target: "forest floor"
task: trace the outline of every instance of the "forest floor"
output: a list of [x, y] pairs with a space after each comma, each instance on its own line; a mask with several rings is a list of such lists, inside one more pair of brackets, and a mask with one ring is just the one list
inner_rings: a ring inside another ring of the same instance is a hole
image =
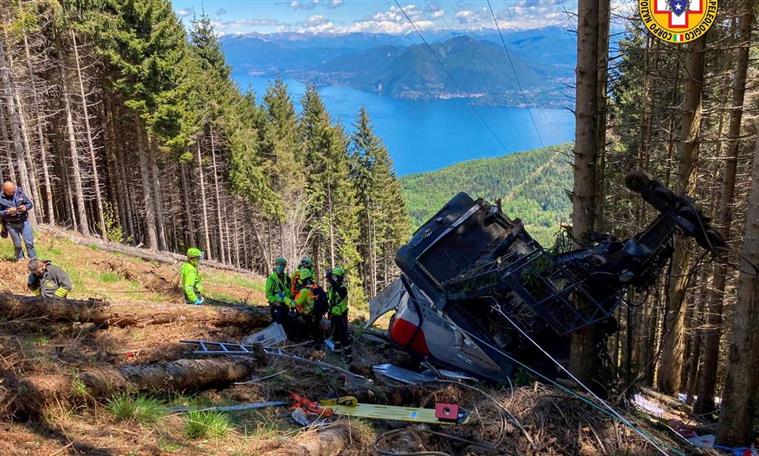
[[[208, 296], [217, 306], [186, 306], [177, 290], [177, 264], [166, 264], [102, 250], [96, 243], [74, 242], [66, 232], [41, 232], [37, 244], [40, 258], [49, 259], [69, 272], [75, 285], [70, 299], [103, 299], [122, 319], [108, 325], [51, 321], [43, 317], [0, 318], [0, 455], [127, 455], [190, 454], [231, 455], [381, 454], [377, 446], [398, 454], [436, 450], [447, 454], [628, 455], [660, 454], [647, 442], [609, 416], [555, 388], [528, 381], [526, 385], [510, 387], [477, 384], [475, 388], [453, 384], [406, 386], [373, 375], [371, 366], [386, 361], [412, 368], [413, 361], [389, 345], [361, 338], [361, 325], [354, 323], [356, 361], [348, 367], [328, 351], [309, 346], [291, 347], [291, 353], [340, 366], [371, 379], [369, 383], [287, 360], [268, 358], [258, 362], [246, 379], [179, 391], [116, 392], [109, 396], [93, 395], [79, 379], [85, 371], [193, 359], [192, 348], [178, 342], [184, 338], [236, 342], [253, 330], [217, 317], [223, 309], [264, 306], [263, 278], [250, 274], [206, 268], [203, 273]], [[315, 400], [350, 393], [364, 402], [411, 406], [433, 407], [436, 402], [454, 402], [472, 411], [469, 424], [448, 426], [401, 425], [387, 421], [350, 419], [329, 420], [325, 427], [305, 429], [294, 423], [286, 406], [228, 413], [175, 414], [168, 409], [175, 406], [206, 407], [270, 400], [287, 400], [291, 391]], [[25, 293], [26, 263], [12, 263], [9, 242], [0, 242], [0, 292]], [[681, 447], [670, 435], [638, 420], [642, 427], [670, 448]]]

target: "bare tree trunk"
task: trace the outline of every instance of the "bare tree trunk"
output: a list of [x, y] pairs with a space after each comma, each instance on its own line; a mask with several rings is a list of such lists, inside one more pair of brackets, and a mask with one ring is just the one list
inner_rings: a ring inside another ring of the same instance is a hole
[[751, 178], [751, 188], [747, 203], [746, 222], [743, 235], [740, 263], [740, 277], [737, 289], [737, 302], [733, 309], [731, 337], [728, 352], [725, 383], [719, 424], [718, 441], [725, 444], [741, 445], [747, 442], [751, 430], [753, 414], [751, 402], [758, 386], [757, 371], [759, 340], [756, 333], [759, 322], [759, 262], [759, 136], [755, 145]]
[[203, 235], [204, 249], [208, 258], [211, 258], [209, 229], [207, 205], [206, 201], [205, 182], [201, 152], [200, 142], [198, 139], [197, 146], [197, 154], [200, 185], [200, 189], [198, 197], [200, 197], [201, 201], [203, 216]]
[[[28, 192], [32, 191], [26, 164], [26, 156], [28, 152], [25, 148], [22, 136], [22, 128], [19, 122], [21, 114], [16, 108], [14, 97], [15, 90], [10, 75], [10, 67], [6, 58], [4, 44], [0, 39], [0, 77], [4, 86], [6, 87], [6, 103], [8, 107], [9, 122], [11, 127], [11, 134], [16, 154], [16, 163], [21, 185]], [[33, 210], [28, 214], [33, 223], [36, 223], [35, 214]]]
[[[4, 144], [9, 144], [12, 142], [9, 138], [6, 129], [6, 123], [5, 108], [0, 104], [0, 140], [2, 140]], [[17, 177], [13, 163], [14, 161], [12, 155], [11, 147], [9, 146], [5, 148], [8, 171], [9, 171], [9, 180], [14, 182], [18, 182]]]
[[187, 168], [185, 163], [180, 163], [180, 174], [183, 196], [183, 205], [185, 213], [185, 225], [186, 247], [191, 247], [197, 245], [196, 234], [196, 230], [194, 224], [195, 221], [190, 208], [191, 203], [188, 189], [187, 176]]
[[163, 201], [163, 193], [161, 188], [157, 162], [156, 161], [156, 156], [159, 152], [157, 144], [155, 140], [151, 140], [149, 143], [151, 153], [147, 156], [150, 170], [152, 190], [154, 194], [153, 198], [155, 206], [155, 222], [157, 231], [158, 249], [164, 251], [168, 250], [166, 240]]
[[[750, 37], [753, 20], [753, 0], [744, 0], [742, 7], [739, 39], [742, 47], [738, 50], [732, 93], [727, 149], [723, 174], [722, 194], [716, 221], [716, 226], [725, 241], [729, 241], [736, 182], [736, 176], [740, 137], [749, 55]], [[704, 356], [703, 367], [698, 386], [698, 398], [694, 405], [694, 412], [701, 414], [706, 413], [715, 409], [714, 397], [717, 379], [724, 295], [728, 265], [719, 262], [715, 267], [712, 283], [708, 297], [707, 318], [707, 327], [704, 331]]]
[[143, 208], [145, 212], [145, 227], [147, 234], [147, 240], [146, 244], [149, 249], [154, 251], [158, 249], [158, 239], [156, 229], [156, 225], [155, 206], [153, 192], [153, 188], [150, 181], [151, 171], [150, 159], [147, 155], [151, 153], [146, 145], [145, 131], [143, 131], [139, 118], [135, 117], [135, 121], [137, 129], [136, 141], [138, 150], [143, 198]]
[[105, 219], [100, 184], [95, 147], [90, 122], [89, 108], [84, 87], [84, 82], [82, 76], [79, 52], [75, 34], [72, 29], [70, 32], [72, 42], [80, 96], [82, 104], [83, 115], [85, 126], [85, 130], [90, 159], [92, 166], [92, 173], [97, 213], [101, 234], [104, 239], [107, 239], [107, 229], [105, 223]]
[[233, 201], [233, 219], [234, 241], [234, 262], [235, 266], [239, 268], [241, 267], [240, 258], [240, 248], [239, 241], [240, 233], [238, 225], [238, 206], [237, 201]]
[[79, 222], [79, 229], [82, 234], [89, 235], [90, 231], [84, 197], [82, 178], [76, 141], [76, 136], [73, 123], [73, 117], [67, 78], [64, 68], [64, 59], [62, 45], [60, 35], [56, 39], [57, 52], [59, 60], [59, 73], [62, 85], [61, 89], [62, 95], [63, 107], [66, 120], [66, 127], [69, 145], [69, 151], [71, 159], [71, 172], [74, 186], [76, 205], [76, 210]]
[[47, 210], [49, 224], [55, 224], [55, 218], [52, 191], [52, 185], [48, 168], [46, 140], [44, 133], [44, 128], [43, 107], [37, 89], [31, 63], [31, 58], [28, 41], [26, 33], [23, 34], [25, 52], [27, 67], [37, 119], [37, 131], [43, 175], [43, 179], [45, 187], [45, 199]]
[[[608, 45], [601, 43], [608, 35], [608, 31], [601, 31], [602, 26], [608, 27], [608, 22], [602, 15], [608, 15], [608, 0], [578, 0], [576, 91], [576, 104], [575, 113], [576, 119], [574, 161], [574, 183], [572, 195], [573, 206], [572, 221], [572, 233], [575, 239], [582, 240], [595, 226], [597, 219], [597, 211], [595, 205], [601, 189], [595, 188], [598, 181], [596, 166], [602, 145], [598, 144], [599, 137], [597, 117], [599, 113], [599, 65], [600, 54]], [[597, 375], [599, 365], [597, 351], [598, 336], [597, 331], [591, 328], [574, 332], [571, 337], [570, 354], [570, 369], [582, 381], [587, 382]]]
[[[683, 238], [679, 237], [675, 239], [672, 263], [672, 278], [668, 292], [670, 306], [667, 313], [667, 332], [664, 339], [657, 386], [660, 391], [667, 394], [673, 394], [679, 392], [681, 388], [680, 382], [683, 363], [684, 345], [684, 324], [687, 307], [685, 300], [688, 277], [688, 272], [691, 256]], [[679, 164], [677, 190], [679, 193], [692, 194], [696, 179], [696, 165], [700, 135], [704, 70], [705, 37], [689, 43], [686, 89], [683, 104], [679, 148]]]
[[210, 134], [210, 140], [212, 161], [216, 207], [216, 212], [218, 224], [218, 241], [220, 257], [222, 263], [226, 263], [226, 257], [224, 245], [224, 230], [222, 230], [223, 223], [222, 220], [222, 215], [217, 166], [215, 147], [215, 142], [213, 124], [209, 122]]

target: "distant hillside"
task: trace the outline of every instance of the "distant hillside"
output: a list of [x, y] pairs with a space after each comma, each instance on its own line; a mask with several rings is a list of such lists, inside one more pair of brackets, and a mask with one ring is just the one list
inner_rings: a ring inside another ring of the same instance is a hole
[[[444, 98], [460, 94], [458, 86], [469, 95], [476, 97], [497, 97], [511, 91], [515, 92], [519, 88], [513, 72], [505, 57], [502, 46], [492, 42], [476, 40], [465, 36], [450, 39], [442, 43], [434, 44], [431, 47], [456, 82], [454, 83], [425, 45], [413, 45], [395, 58], [389, 59], [389, 54], [384, 52], [374, 60], [389, 60], [389, 64], [378, 73], [373, 73], [366, 76], [357, 72], [353, 82], [356, 87], [403, 98]], [[511, 60], [523, 87], [527, 90], [545, 86], [559, 76], [548, 67], [537, 64], [529, 64], [517, 55], [512, 55]], [[341, 70], [334, 61], [324, 66], [333, 65], [334, 69]]]
[[559, 145], [500, 157], [463, 162], [437, 171], [404, 176], [401, 180], [413, 225], [416, 229], [438, 211], [452, 196], [461, 191], [468, 192], [473, 198], [482, 197], [492, 202], [501, 197], [504, 212], [512, 218], [521, 218], [530, 233], [546, 247], [550, 247], [560, 224], [569, 222], [571, 203], [566, 193], [572, 186], [572, 171], [568, 159], [570, 145]]
[[[468, 35], [451, 32], [429, 33], [432, 48], [456, 81], [452, 82], [426, 46], [412, 36], [360, 33], [340, 35], [281, 33], [268, 35], [260, 34], [222, 37], [222, 44], [226, 57], [234, 69], [248, 74], [281, 75], [317, 85], [343, 85], [400, 98], [422, 99], [462, 97], [462, 92], [480, 104], [497, 105], [522, 105], [524, 101], [498, 35], [490, 32], [478, 32]], [[526, 104], [544, 107], [559, 107], [571, 101], [563, 91], [567, 83], [572, 82], [575, 57], [575, 37], [558, 27], [524, 31], [507, 31], [504, 35], [511, 59], [525, 92]]]

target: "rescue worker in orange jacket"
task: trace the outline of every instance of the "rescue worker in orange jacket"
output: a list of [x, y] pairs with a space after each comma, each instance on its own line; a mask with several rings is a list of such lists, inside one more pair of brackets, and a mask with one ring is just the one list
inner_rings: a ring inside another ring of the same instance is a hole
[[321, 329], [321, 321], [327, 310], [327, 297], [325, 292], [314, 280], [314, 273], [309, 269], [302, 268], [298, 270], [299, 277], [298, 279], [300, 288], [292, 301], [292, 305], [296, 322], [293, 333], [294, 339], [305, 339], [309, 337], [313, 338], [317, 343], [323, 342], [323, 335]]

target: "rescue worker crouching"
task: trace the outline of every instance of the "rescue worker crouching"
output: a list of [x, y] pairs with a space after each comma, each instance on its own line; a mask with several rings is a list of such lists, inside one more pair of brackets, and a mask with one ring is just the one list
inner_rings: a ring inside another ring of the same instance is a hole
[[323, 336], [321, 328], [321, 321], [327, 310], [327, 299], [326, 294], [322, 288], [314, 281], [314, 274], [310, 269], [302, 268], [298, 270], [299, 277], [298, 279], [300, 288], [292, 302], [291, 306], [295, 312], [290, 315], [296, 319], [292, 332], [295, 339], [303, 339], [310, 337], [318, 343], [323, 342]]
[[349, 333], [348, 326], [348, 290], [344, 283], [345, 277], [345, 270], [340, 266], [336, 266], [327, 272], [326, 277], [329, 283], [329, 288], [327, 292], [327, 298], [329, 315], [331, 324], [331, 338], [334, 344], [334, 348], [335, 354], [344, 358], [347, 363], [351, 362], [353, 357], [352, 344], [352, 339]]
[[293, 295], [291, 291], [291, 281], [289, 276], [285, 270], [287, 263], [285, 258], [280, 257], [275, 260], [275, 265], [274, 269], [267, 279], [265, 286], [265, 293], [270, 309], [273, 322], [281, 324], [287, 330], [289, 325], [288, 316], [292, 302]]
[[200, 305], [204, 303], [203, 290], [199, 268], [199, 264], [203, 253], [197, 248], [189, 248], [187, 252], [187, 261], [182, 264], [180, 274], [180, 280], [185, 302], [191, 304]]
[[31, 259], [28, 264], [29, 275], [27, 284], [29, 289], [38, 295], [47, 298], [58, 298], [65, 299], [73, 287], [71, 280], [67, 274], [60, 268], [54, 265], [49, 261], [44, 261], [35, 259]]

